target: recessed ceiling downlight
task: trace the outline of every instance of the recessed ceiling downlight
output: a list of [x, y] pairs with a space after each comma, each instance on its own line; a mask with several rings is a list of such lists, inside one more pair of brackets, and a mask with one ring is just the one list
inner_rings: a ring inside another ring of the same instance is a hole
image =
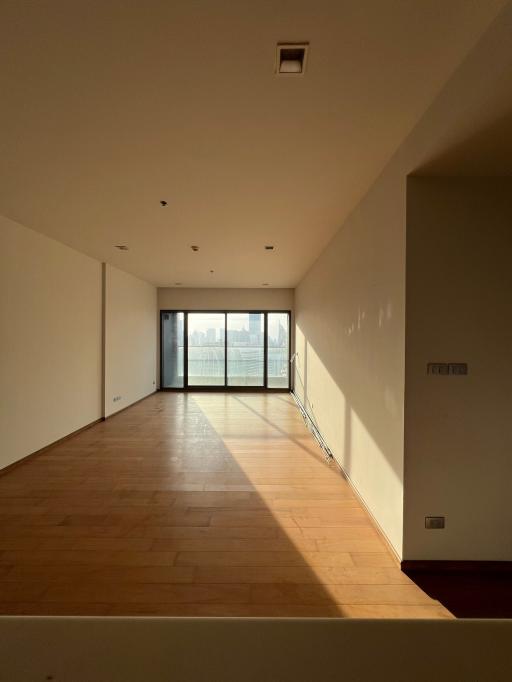
[[277, 43], [276, 66], [275, 70], [278, 75], [301, 75], [305, 73], [308, 53], [309, 44], [306, 42], [302, 43]]
[[122, 251], [128, 251], [129, 249], [128, 245], [120, 244], [119, 245], [115, 245], [115, 248]]
[[269, 286], [269, 283], [262, 283], [262, 286]]
[[270, 251], [274, 250], [274, 246], [272, 245], [265, 245], [265, 250]]
[[191, 245], [191, 247], [190, 247], [192, 251], [197, 252], [199, 251], [199, 246], [195, 245]]

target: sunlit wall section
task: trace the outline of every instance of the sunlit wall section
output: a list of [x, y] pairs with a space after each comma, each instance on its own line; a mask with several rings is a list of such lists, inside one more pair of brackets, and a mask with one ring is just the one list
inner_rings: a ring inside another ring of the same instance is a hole
[[298, 325], [295, 325], [295, 354], [292, 363], [292, 370], [294, 374], [294, 394], [303, 405], [305, 402], [305, 378], [306, 371], [305, 360], [306, 356], [305, 352], [306, 342], [305, 337], [301, 329]]
[[295, 391], [329, 447], [398, 554], [402, 554], [403, 512], [403, 431], [404, 369], [405, 219], [404, 202], [399, 200], [403, 184], [394, 178], [384, 177], [343, 227], [297, 288], [295, 296], [296, 336]]

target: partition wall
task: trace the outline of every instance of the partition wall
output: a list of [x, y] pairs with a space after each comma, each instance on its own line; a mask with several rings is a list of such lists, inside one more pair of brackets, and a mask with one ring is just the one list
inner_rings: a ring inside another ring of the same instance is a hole
[[161, 388], [165, 390], [290, 390], [290, 311], [181, 311], [163, 310], [161, 314], [160, 336], [161, 340]]

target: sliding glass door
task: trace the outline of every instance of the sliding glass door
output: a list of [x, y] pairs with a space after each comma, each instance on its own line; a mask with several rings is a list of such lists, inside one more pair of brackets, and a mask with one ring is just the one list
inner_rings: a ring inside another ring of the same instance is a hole
[[231, 390], [289, 390], [289, 375], [290, 335], [289, 312], [243, 311], [211, 311], [205, 312], [161, 311], [161, 385], [162, 389]]
[[286, 389], [289, 385], [290, 354], [289, 343], [289, 317], [288, 313], [277, 312], [268, 313], [267, 346], [268, 387]]
[[225, 386], [225, 359], [226, 355], [225, 342], [225, 313], [188, 313], [188, 359], [187, 366], [189, 386]]
[[265, 335], [264, 324], [264, 313], [227, 313], [227, 386], [249, 386], [264, 387], [264, 339]]
[[164, 312], [161, 317], [161, 351], [162, 359], [161, 386], [167, 388], [184, 388], [184, 322], [185, 314], [182, 312]]

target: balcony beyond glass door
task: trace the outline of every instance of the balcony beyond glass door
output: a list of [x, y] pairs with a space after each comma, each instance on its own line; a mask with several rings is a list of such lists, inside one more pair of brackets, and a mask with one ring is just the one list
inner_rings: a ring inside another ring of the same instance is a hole
[[267, 389], [281, 391], [290, 390], [290, 312], [264, 311], [214, 311], [198, 312], [161, 310], [161, 388], [165, 390], [206, 390], [257, 391]]
[[225, 313], [188, 313], [188, 386], [225, 386]]
[[227, 386], [245, 386], [264, 387], [264, 317], [263, 313], [227, 313]]
[[289, 385], [289, 315], [286, 313], [276, 313], [268, 312], [267, 328], [267, 387], [272, 388], [287, 389]]

